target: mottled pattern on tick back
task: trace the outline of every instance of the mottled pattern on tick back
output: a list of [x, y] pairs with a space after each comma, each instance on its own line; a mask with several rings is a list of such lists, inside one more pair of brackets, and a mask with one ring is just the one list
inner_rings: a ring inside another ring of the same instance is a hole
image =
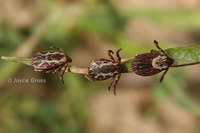
[[[54, 47], [53, 46], [50, 48], [53, 48], [59, 51], [60, 52], [52, 51], [42, 51], [35, 54], [31, 59], [31, 64], [33, 67], [35, 71], [45, 71], [47, 73], [51, 72], [54, 73], [58, 71], [61, 71], [61, 75], [60, 78], [62, 82], [63, 85], [64, 83], [63, 76], [68, 66], [68, 63], [73, 61], [72, 60], [66, 53], [65, 55], [64, 51], [60, 48]], [[62, 69], [63, 68], [65, 69]]]
[[100, 81], [105, 80], [111, 78], [111, 81], [109, 87], [108, 85], [108, 89], [109, 91], [112, 85], [113, 85], [114, 96], [115, 94], [116, 96], [116, 87], [121, 75], [121, 72], [125, 70], [125, 66], [122, 64], [121, 63], [121, 58], [119, 54], [119, 53], [121, 49], [120, 49], [116, 51], [116, 55], [117, 59], [116, 61], [112, 55], [113, 54], [115, 53], [111, 50], [108, 50], [108, 55], [110, 58], [110, 60], [101, 58], [99, 59], [94, 60], [89, 64], [88, 69], [88, 74], [84, 76], [91, 81]]
[[116, 63], [109, 61], [111, 60], [102, 59], [98, 59], [100, 60], [95, 60], [90, 63], [89, 68], [88, 66], [90, 78], [94, 79], [95, 80], [105, 80], [109, 78], [113, 77], [113, 75], [115, 75], [119, 73], [118, 71], [119, 69], [119, 65]]
[[67, 60], [64, 54], [64, 53], [57, 52], [53, 51], [44, 51], [40, 52], [36, 54], [32, 57], [32, 64], [35, 69], [43, 70], [46, 69], [50, 69], [61, 65], [66, 63]]
[[160, 55], [157, 53], [151, 54], [153, 53], [145, 53], [147, 54], [142, 54], [136, 55], [136, 56], [133, 60], [132, 65], [133, 71], [137, 74], [143, 76], [151, 76], [151, 75], [159, 73], [162, 70], [158, 69], [154, 69], [152, 65], [152, 60], [156, 57]]

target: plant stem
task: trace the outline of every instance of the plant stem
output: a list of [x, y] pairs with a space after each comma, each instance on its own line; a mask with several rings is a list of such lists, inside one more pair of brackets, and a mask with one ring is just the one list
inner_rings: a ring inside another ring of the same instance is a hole
[[[191, 65], [200, 64], [200, 45], [196, 45], [194, 46], [182, 47], [166, 49], [165, 52], [167, 53], [170, 58], [174, 59], [174, 64], [171, 66], [169, 67], [179, 67]], [[21, 63], [32, 66], [31, 65], [31, 60], [30, 58], [16, 57], [12, 57], [2, 56], [2, 59], [5, 60]], [[67, 68], [66, 72], [70, 72], [82, 74], [88, 74], [88, 68], [81, 68], [74, 66], [69, 65], [68, 70]], [[121, 60], [121, 63], [124, 64], [127, 69], [127, 70], [122, 73], [125, 73], [132, 72], [132, 60], [134, 57], [130, 58], [126, 58]]]
[[[2, 56], [1, 58], [4, 60], [15, 62], [16, 62], [24, 64], [31, 66], [31, 60], [30, 58], [16, 57], [12, 57]], [[68, 70], [67, 68], [66, 72], [70, 72], [75, 73], [83, 74], [87, 75], [88, 73], [88, 68], [80, 68], [75, 66], [69, 65]], [[122, 63], [126, 63], [130, 61], [132, 58], [125, 58], [127, 59], [122, 59]], [[131, 71], [129, 68], [126, 72]], [[128, 69], [128, 66], [127, 67]]]

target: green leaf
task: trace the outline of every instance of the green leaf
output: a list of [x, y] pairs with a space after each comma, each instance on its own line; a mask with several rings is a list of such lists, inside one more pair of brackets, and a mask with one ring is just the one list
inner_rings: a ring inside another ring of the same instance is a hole
[[173, 67], [182, 66], [188, 65], [199, 64], [200, 62], [200, 45], [197, 45], [193, 46], [181, 47], [166, 49], [165, 51], [168, 55], [170, 57], [173, 59], [174, 59], [174, 64], [172, 65]]

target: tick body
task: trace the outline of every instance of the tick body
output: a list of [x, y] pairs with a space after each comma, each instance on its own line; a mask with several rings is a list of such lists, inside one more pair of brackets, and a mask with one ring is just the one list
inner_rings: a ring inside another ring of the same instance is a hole
[[[132, 62], [132, 68], [135, 73], [142, 76], [151, 76], [156, 74], [164, 70], [164, 72], [161, 76], [160, 81], [161, 82], [163, 81], [164, 77], [167, 72], [169, 68], [174, 62], [174, 60], [168, 56], [164, 50], [160, 48], [158, 43], [155, 39], [154, 42], [155, 46], [159, 49], [159, 51], [155, 50], [151, 50], [151, 53], [140, 54], [135, 57]], [[163, 53], [160, 53], [161, 52]]]
[[[121, 56], [120, 58], [119, 53], [121, 49], [118, 49], [116, 53], [117, 59], [116, 61], [112, 55], [113, 54], [115, 53], [111, 50], [108, 50], [108, 55], [110, 58], [110, 60], [101, 58], [99, 59], [94, 60], [89, 64], [88, 71], [88, 75], [84, 76], [88, 79], [92, 81], [100, 81], [105, 80], [111, 78], [112, 78], [110, 84], [108, 88], [109, 91], [112, 85], [113, 85], [114, 96], [115, 94], [116, 96], [116, 87], [121, 75], [121, 73], [125, 68], [125, 66], [121, 64]], [[113, 84], [114, 82], [114, 86]]]
[[[35, 54], [31, 59], [31, 64], [33, 67], [35, 71], [45, 71], [47, 73], [52, 72], [54, 73], [58, 71], [61, 71], [61, 75], [60, 78], [62, 82], [64, 85], [63, 76], [68, 66], [68, 63], [73, 61], [72, 60], [66, 53], [65, 55], [64, 51], [61, 48], [53, 47], [50, 48], [54, 48], [60, 52], [54, 51], [42, 51]], [[63, 66], [64, 68], [62, 71]]]

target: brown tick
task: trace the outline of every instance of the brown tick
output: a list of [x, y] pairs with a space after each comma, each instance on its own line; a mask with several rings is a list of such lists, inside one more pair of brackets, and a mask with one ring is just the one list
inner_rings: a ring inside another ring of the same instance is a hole
[[[113, 54], [115, 53], [111, 50], [108, 50], [108, 56], [109, 56], [111, 60], [101, 58], [99, 59], [94, 60], [89, 64], [88, 71], [88, 75], [85, 75], [86, 78], [92, 81], [100, 81], [105, 80], [111, 78], [112, 78], [109, 86], [108, 89], [110, 92], [110, 89], [114, 81], [113, 89], [114, 93], [115, 96], [116, 94], [116, 87], [121, 75], [121, 73], [125, 68], [125, 66], [121, 64], [121, 58], [119, 54], [119, 53], [121, 49], [118, 49], [116, 53], [117, 59], [116, 61], [112, 55]], [[117, 79], [116, 77], [117, 75]]]
[[[156, 51], [158, 50], [151, 50], [151, 53], [148, 53], [136, 55], [136, 56], [133, 60], [132, 64], [132, 68], [135, 73], [142, 76], [151, 76], [156, 74], [164, 70], [166, 71], [161, 75], [160, 82], [162, 82], [164, 77], [167, 72], [169, 68], [174, 62], [174, 60], [168, 56], [164, 50], [160, 48], [158, 43], [155, 39], [154, 42], [154, 43], [156, 47], [160, 50], [160, 52]], [[160, 53], [161, 52], [162, 52], [162, 54]]]
[[[54, 73], [58, 71], [58, 70], [61, 71], [61, 75], [60, 78], [62, 82], [64, 85], [63, 76], [68, 66], [68, 62], [72, 62], [72, 59], [66, 54], [64, 52], [61, 48], [54, 47], [50, 47], [56, 49], [60, 52], [52, 51], [42, 51], [35, 54], [31, 59], [31, 64], [33, 67], [35, 71], [45, 71], [47, 73], [52, 72]], [[64, 67], [64, 68], [62, 71], [61, 69]]]

